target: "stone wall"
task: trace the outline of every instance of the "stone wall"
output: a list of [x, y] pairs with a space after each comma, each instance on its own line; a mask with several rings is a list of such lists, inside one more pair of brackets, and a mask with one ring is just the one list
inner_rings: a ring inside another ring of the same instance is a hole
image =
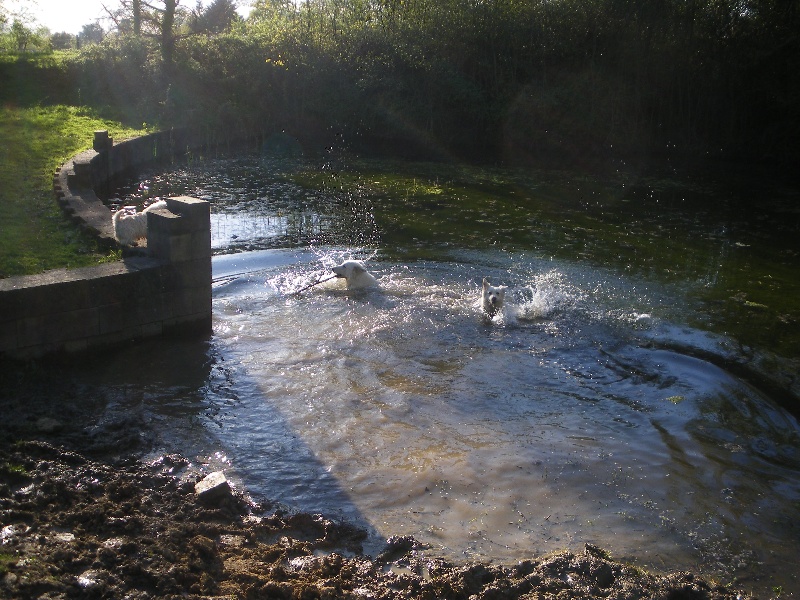
[[111, 182], [125, 174], [134, 173], [144, 165], [168, 161], [202, 145], [198, 139], [185, 132], [170, 130], [121, 141], [115, 144], [106, 131], [96, 131], [92, 149], [77, 154], [56, 171], [53, 181], [56, 198], [65, 213], [71, 217], [76, 224], [98, 239], [103, 246], [112, 247], [117, 245], [113, 232], [110, 209], [97, 197], [107, 193]]
[[[211, 269], [210, 208], [208, 203], [194, 198], [167, 198], [167, 208], [148, 212], [148, 234], [146, 251], [125, 252], [121, 261], [87, 268], [51, 271], [38, 275], [0, 279], [0, 357], [29, 359], [55, 353], [82, 351], [159, 335], [179, 329], [209, 333], [211, 325]], [[54, 187], [59, 203], [73, 219], [107, 245], [115, 244], [110, 210], [100, 201], [94, 190], [115, 175], [155, 159], [154, 153], [167, 136], [158, 134], [114, 144], [99, 131], [95, 138], [95, 150], [85, 152], [73, 158], [56, 173]]]

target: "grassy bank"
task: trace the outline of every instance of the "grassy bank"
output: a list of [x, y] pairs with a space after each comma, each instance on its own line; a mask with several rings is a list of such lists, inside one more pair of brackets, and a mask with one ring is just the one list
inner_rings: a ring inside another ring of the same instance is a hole
[[87, 110], [70, 106], [47, 106], [16, 107], [6, 106], [0, 108], [0, 247], [0, 277], [38, 273], [53, 268], [87, 266], [115, 258], [76, 228], [62, 213], [53, 197], [52, 177], [56, 168], [74, 154], [91, 146], [94, 129], [108, 129], [111, 136], [117, 138], [135, 135], [137, 131], [103, 119]]

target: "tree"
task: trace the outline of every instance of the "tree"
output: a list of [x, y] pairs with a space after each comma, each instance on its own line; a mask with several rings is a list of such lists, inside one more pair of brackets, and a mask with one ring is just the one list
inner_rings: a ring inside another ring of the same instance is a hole
[[141, 35], [142, 15], [142, 4], [141, 0], [132, 0], [131, 5], [132, 10], [133, 28], [133, 34], [137, 37]]
[[6, 10], [3, 4], [3, 0], [0, 0], [0, 33], [4, 32], [6, 28], [9, 18]]
[[57, 50], [66, 50], [75, 47], [75, 36], [66, 32], [60, 32], [51, 35], [50, 40], [53, 48]]
[[11, 35], [16, 51], [22, 53], [26, 51], [30, 42], [33, 39], [34, 35], [33, 31], [27, 27], [19, 20], [15, 19], [11, 28]]
[[194, 12], [194, 21], [192, 24], [192, 30], [197, 33], [217, 34], [229, 30], [233, 23], [237, 22], [240, 18], [237, 12], [237, 4], [232, 0], [215, 0], [204, 10], [199, 1], [197, 7]]
[[297, 14], [298, 7], [293, 0], [254, 0], [248, 19], [252, 23], [283, 23], [293, 18]]
[[164, 0], [164, 8], [162, 12], [161, 27], [161, 41], [162, 57], [164, 64], [165, 70], [171, 71], [174, 60], [174, 55], [175, 41], [174, 30], [175, 16], [178, 3], [178, 0]]
[[91, 23], [83, 26], [80, 34], [79, 35], [81, 45], [101, 43], [105, 36], [105, 32], [101, 26], [96, 23]]
[[119, 0], [120, 7], [113, 11], [104, 5], [105, 10], [120, 32], [132, 31], [134, 36], [145, 35], [159, 39], [162, 58], [165, 70], [171, 70], [173, 64], [175, 43], [177, 36], [175, 32], [176, 21], [180, 0]]

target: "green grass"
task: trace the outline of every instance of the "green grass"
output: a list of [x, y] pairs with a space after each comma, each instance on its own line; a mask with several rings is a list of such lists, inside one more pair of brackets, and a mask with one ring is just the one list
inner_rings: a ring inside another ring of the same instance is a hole
[[56, 168], [73, 155], [90, 147], [95, 129], [107, 129], [113, 138], [129, 137], [143, 132], [101, 118], [87, 109], [62, 105], [18, 107], [5, 105], [0, 110], [0, 277], [33, 274], [56, 268], [70, 268], [93, 265], [115, 258], [114, 254], [100, 248], [92, 238], [84, 234], [63, 215], [54, 198], [52, 187], [52, 178]]
[[18, 559], [18, 557], [12, 553], [2, 552], [0, 555], [0, 577], [5, 575], [8, 571], [10, 565], [14, 564]]
[[17, 482], [24, 481], [30, 478], [30, 475], [27, 468], [23, 465], [2, 461], [0, 464], [0, 477], [4, 480]]

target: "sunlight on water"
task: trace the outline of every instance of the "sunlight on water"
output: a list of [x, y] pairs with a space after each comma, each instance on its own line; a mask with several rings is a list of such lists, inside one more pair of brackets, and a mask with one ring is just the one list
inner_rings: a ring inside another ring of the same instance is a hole
[[[366, 173], [322, 170], [312, 160], [288, 163], [247, 155], [174, 170], [148, 179], [150, 194], [191, 194], [212, 202], [212, 242], [214, 257], [214, 332], [202, 361], [189, 352], [186, 382], [175, 382], [184, 348], [156, 350], [146, 371], [109, 366], [109, 380], [124, 379], [119, 403], [127, 411], [147, 409], [162, 445], [229, 474], [257, 498], [278, 501], [289, 508], [347, 518], [371, 531], [367, 551], [377, 552], [388, 535], [410, 534], [447, 558], [510, 562], [592, 542], [617, 557], [651, 569], [690, 569], [769, 594], [773, 586], [794, 587], [794, 564], [800, 552], [800, 426], [764, 393], [725, 369], [755, 362], [759, 350], [766, 350], [769, 376], [789, 372], [797, 344], [796, 267], [785, 247], [797, 235], [788, 197], [755, 217], [743, 209], [756, 203], [686, 188], [610, 187], [566, 174], [524, 174], [458, 166], [361, 163]], [[362, 259], [380, 282], [380, 290], [348, 292], [330, 268], [346, 259]], [[483, 278], [507, 287], [505, 307], [491, 319], [482, 313], [479, 293]]]
[[[351, 255], [351, 251], [264, 253], [270, 266], [226, 282], [215, 289], [215, 346], [226, 363], [241, 365], [221, 392], [238, 399], [221, 424], [219, 437], [248, 490], [304, 510], [338, 514], [369, 525], [376, 539], [409, 533], [447, 556], [511, 561], [591, 541], [619, 556], [656, 568], [672, 565], [718, 570], [717, 560], [742, 574], [756, 568], [763, 546], [793, 555], [800, 550], [796, 538], [786, 538], [776, 514], [795, 514], [800, 492], [797, 423], [752, 388], [709, 363], [652, 345], [661, 336], [659, 311], [669, 313], [668, 290], [645, 291], [621, 279], [614, 283], [601, 274], [522, 255], [481, 257], [480, 253], [459, 253], [457, 261], [400, 265], [371, 260], [367, 263], [382, 285], [380, 291], [346, 292], [340, 280], [327, 281], [298, 294], [293, 293], [325, 276], [326, 269]], [[480, 311], [479, 290], [483, 276], [509, 286], [503, 313], [490, 320]], [[235, 255], [215, 268], [237, 271]]]

